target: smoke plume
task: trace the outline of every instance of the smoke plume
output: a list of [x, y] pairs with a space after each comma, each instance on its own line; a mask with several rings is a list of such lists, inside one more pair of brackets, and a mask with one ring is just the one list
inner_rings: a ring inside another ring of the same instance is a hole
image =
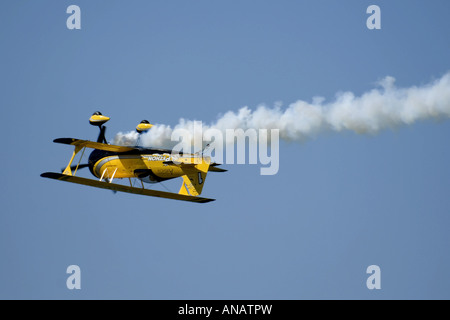
[[[284, 110], [280, 104], [270, 108], [262, 104], [254, 110], [244, 106], [236, 112], [230, 110], [218, 118], [215, 122], [208, 125], [202, 124], [203, 133], [209, 129], [218, 129], [225, 135], [225, 129], [279, 129], [279, 138], [289, 141], [302, 141], [323, 132], [333, 132], [352, 131], [359, 134], [374, 134], [384, 129], [413, 124], [418, 121], [434, 118], [450, 118], [450, 72], [438, 79], [425, 85], [406, 88], [396, 88], [395, 79], [389, 76], [378, 82], [377, 87], [359, 96], [351, 92], [337, 93], [334, 101], [326, 102], [324, 98], [316, 97], [310, 102], [299, 100], [291, 104]], [[180, 119], [178, 124], [173, 127], [162, 124], [157, 124], [146, 133], [141, 135], [139, 144], [145, 147], [173, 147], [177, 142], [171, 141], [172, 132], [177, 129], [186, 129], [194, 136], [202, 133], [195, 132], [195, 121]], [[134, 131], [126, 133], [118, 133], [114, 139], [114, 144], [125, 145], [135, 145], [139, 135]]]

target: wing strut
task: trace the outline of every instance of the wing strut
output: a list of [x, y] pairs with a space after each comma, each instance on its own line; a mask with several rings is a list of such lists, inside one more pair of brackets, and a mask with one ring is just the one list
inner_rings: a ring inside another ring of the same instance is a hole
[[[69, 163], [63, 172], [63, 174], [72, 176], [73, 175], [75, 175], [77, 171], [85, 151], [86, 147], [82, 145], [75, 145], [75, 148]], [[71, 167], [73, 161], [76, 155], [81, 149], [83, 150], [82, 154], [80, 158], [73, 174], [72, 174]]]

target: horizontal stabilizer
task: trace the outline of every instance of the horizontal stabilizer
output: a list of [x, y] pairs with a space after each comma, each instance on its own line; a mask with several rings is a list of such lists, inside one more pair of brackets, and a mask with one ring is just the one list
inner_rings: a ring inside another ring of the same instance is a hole
[[201, 203], [205, 203], [216, 200], [207, 198], [185, 195], [161, 191], [134, 187], [124, 185], [105, 182], [79, 177], [57, 173], [51, 172], [41, 173], [41, 177], [85, 185], [100, 188], [123, 192], [156, 197], [185, 201]]
[[211, 172], [227, 172], [228, 170], [212, 166], [210, 166], [208, 171]]

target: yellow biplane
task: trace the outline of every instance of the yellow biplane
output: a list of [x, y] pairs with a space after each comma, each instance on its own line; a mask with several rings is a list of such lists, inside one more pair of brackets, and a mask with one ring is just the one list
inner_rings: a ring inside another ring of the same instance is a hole
[[[99, 112], [95, 112], [90, 119], [91, 124], [99, 127], [100, 133], [96, 142], [70, 138], [57, 138], [53, 142], [71, 145], [75, 148], [69, 163], [62, 173], [48, 172], [42, 173], [41, 177], [117, 191], [164, 198], [202, 203], [216, 200], [200, 197], [205, 181], [208, 172], [223, 172], [228, 171], [217, 167], [220, 164], [212, 163], [210, 157], [203, 156], [203, 152], [194, 154], [174, 154], [168, 149], [161, 149], [112, 145], [107, 143], [105, 136], [106, 127], [104, 125], [110, 118], [103, 115]], [[183, 181], [179, 192], [175, 193], [149, 189], [144, 187], [144, 183], [157, 183], [180, 177]], [[91, 172], [98, 180], [75, 176], [77, 170], [85, 167], [89, 168]], [[152, 126], [147, 120], [143, 120], [135, 129], [140, 134], [148, 131]], [[80, 163], [86, 148], [94, 149], [89, 156], [88, 163], [84, 164]], [[114, 179], [125, 179], [129, 180], [129, 185], [113, 183]], [[72, 164], [76, 155], [81, 152], [80, 158], [77, 165]]]

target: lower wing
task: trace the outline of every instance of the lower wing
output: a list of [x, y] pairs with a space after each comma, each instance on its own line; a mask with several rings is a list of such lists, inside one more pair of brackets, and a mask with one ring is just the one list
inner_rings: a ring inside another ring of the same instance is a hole
[[167, 192], [134, 187], [111, 183], [98, 181], [96, 180], [79, 177], [57, 173], [51, 172], [41, 173], [41, 177], [43, 177], [63, 181], [84, 185], [116, 191], [131, 193], [136, 194], [170, 199], [193, 202], [201, 203], [205, 203], [210, 202], [216, 200], [207, 198], [186, 195]]

